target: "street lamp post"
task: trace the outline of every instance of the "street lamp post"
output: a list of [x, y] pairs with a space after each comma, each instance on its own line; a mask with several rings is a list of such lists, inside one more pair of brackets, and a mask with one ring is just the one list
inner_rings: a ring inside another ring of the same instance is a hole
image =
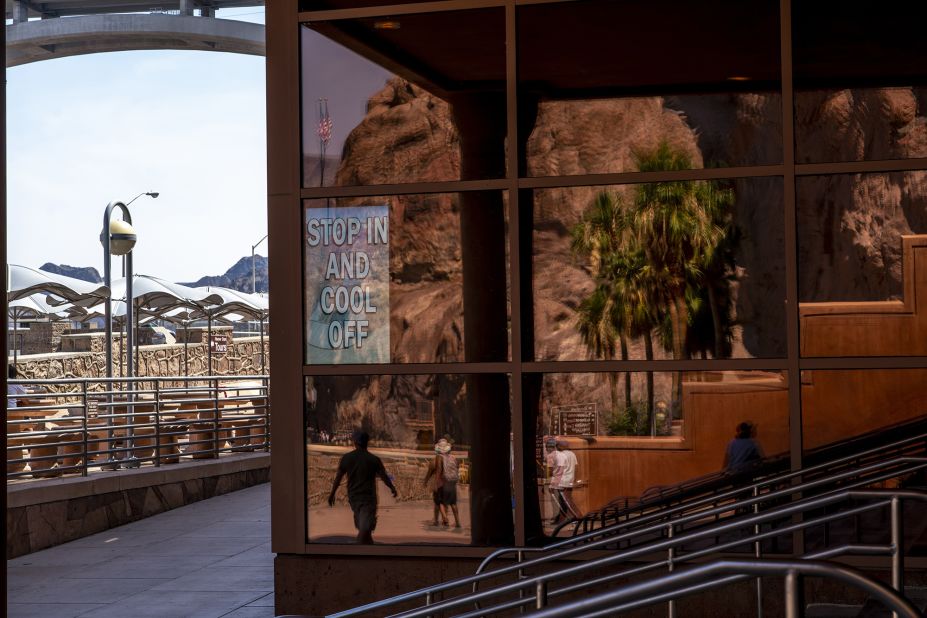
[[[157, 199], [159, 192], [144, 192], [132, 198], [128, 203], [117, 201], [109, 203], [105, 209], [103, 227], [100, 238], [104, 251], [104, 284], [111, 289], [112, 280], [110, 255], [124, 256], [124, 276], [126, 276], [126, 331], [127, 377], [131, 378], [133, 374], [134, 335], [133, 330], [133, 293], [132, 250], [136, 242], [136, 238], [128, 205], [144, 195]], [[105, 303], [105, 315], [106, 337], [105, 345], [106, 355], [106, 371], [109, 378], [113, 377], [112, 362], [112, 299], [110, 296]], [[112, 220], [112, 211], [117, 208], [122, 212], [122, 220]]]
[[[133, 451], [134, 399], [131, 393], [133, 389], [132, 379], [134, 373], [133, 288], [132, 250], [137, 240], [128, 205], [143, 195], [148, 195], [154, 198], [158, 197], [158, 192], [144, 192], [131, 199], [127, 204], [120, 201], [109, 202], [105, 210], [100, 239], [104, 252], [104, 277], [106, 286], [112, 290], [111, 255], [119, 255], [124, 257], [124, 274], [126, 278], [126, 353], [127, 359], [126, 370], [128, 398], [126, 402], [129, 416], [126, 422], [127, 428], [126, 434], [128, 449], [125, 456], [127, 466], [136, 466], [140, 463], [134, 459]], [[107, 378], [112, 378], [112, 295], [105, 302], [106, 342], [105, 340]], [[117, 208], [122, 212], [122, 220], [112, 219], [112, 212]], [[113, 438], [113, 431], [110, 427], [109, 438]], [[112, 393], [107, 400], [112, 404]], [[110, 384], [108, 390], [113, 390]]]
[[266, 233], [259, 241], [251, 246], [252, 275], [252, 293], [256, 293], [256, 280], [255, 257], [255, 251], [256, 247], [260, 245], [264, 240], [269, 237]]

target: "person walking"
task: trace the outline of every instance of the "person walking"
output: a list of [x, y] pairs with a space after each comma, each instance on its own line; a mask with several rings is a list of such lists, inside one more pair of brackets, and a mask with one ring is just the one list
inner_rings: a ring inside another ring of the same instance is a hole
[[576, 479], [576, 470], [578, 463], [575, 455], [569, 448], [568, 441], [559, 437], [556, 441], [557, 458], [553, 476], [556, 480], [556, 488], [560, 510], [555, 522], [558, 523], [562, 520], [577, 519], [581, 517], [579, 510], [573, 501], [572, 496], [573, 489]]
[[355, 431], [352, 435], [354, 450], [341, 457], [328, 500], [329, 507], [334, 506], [336, 492], [344, 476], [348, 477], [347, 488], [348, 500], [354, 515], [354, 525], [358, 532], [357, 539], [358, 544], [374, 544], [372, 535], [377, 523], [377, 501], [376, 478], [380, 478], [396, 498], [398, 493], [387, 473], [380, 458], [368, 452], [369, 435], [362, 431]]
[[427, 485], [429, 480], [433, 478], [432, 492], [434, 504], [434, 512], [433, 525], [438, 526], [439, 515], [443, 526], [449, 526], [448, 511], [452, 512], [456, 529], [461, 527], [459, 512], [457, 504], [457, 485], [459, 478], [459, 463], [452, 453], [452, 445], [446, 438], [442, 438], [435, 445], [435, 456], [430, 463], [423, 482]]
[[727, 445], [723, 463], [723, 471], [732, 474], [743, 472], [760, 463], [764, 456], [762, 449], [755, 438], [756, 432], [755, 426], [750, 421], [744, 421], [737, 425], [735, 436]]

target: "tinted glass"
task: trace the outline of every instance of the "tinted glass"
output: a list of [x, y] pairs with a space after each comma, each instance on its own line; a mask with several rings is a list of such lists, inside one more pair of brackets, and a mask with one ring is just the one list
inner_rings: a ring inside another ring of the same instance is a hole
[[[544, 533], [565, 535], [573, 531], [573, 523], [557, 529], [564, 519], [596, 520], [607, 509], [610, 515], [639, 503], [673, 497], [684, 488], [701, 484], [709, 493], [727, 488], [735, 475], [746, 486], [751, 466], [764, 464], [769, 472], [787, 466], [789, 445], [786, 378], [781, 372], [703, 372], [689, 372], [549, 374], [540, 375], [526, 391], [535, 412], [533, 441], [540, 516]], [[570, 513], [561, 513], [565, 473], [568, 479]], [[563, 451], [571, 451], [575, 457], [568, 470], [556, 469], [565, 465], [557, 459]], [[741, 441], [734, 440], [741, 422], [751, 425]]]
[[476, 361], [504, 361], [509, 358], [507, 256], [505, 201], [501, 192], [471, 192], [452, 194], [426, 194], [304, 201], [306, 364], [424, 363]]
[[[844, 486], [884, 490], [922, 489], [927, 481], [923, 460], [925, 453], [924, 436], [927, 430], [927, 369], [864, 369], [860, 370], [825, 370], [803, 371], [801, 382], [804, 459], [805, 467], [852, 454], [856, 457], [844, 468], [832, 465], [829, 471], [847, 474]], [[839, 519], [827, 526], [817, 526], [804, 534], [808, 550], [819, 550], [829, 545], [849, 543], [890, 544], [890, 522], [888, 500], [881, 507], [851, 519]], [[926, 555], [927, 544], [920, 530], [923, 525], [923, 506], [912, 501], [903, 501], [902, 513], [907, 555]], [[841, 510], [839, 503], [828, 508], [832, 511]]]
[[[415, 543], [477, 545], [511, 544], [513, 537], [511, 482], [509, 383], [506, 375], [409, 375], [401, 376], [318, 376], [306, 378], [305, 409], [307, 439], [308, 537], [312, 543], [353, 543], [358, 532], [355, 516], [374, 499], [364, 493], [364, 483], [376, 487], [376, 527], [372, 535], [377, 544]], [[334, 507], [327, 505], [332, 485], [344, 457], [354, 451], [352, 433], [361, 430], [369, 436], [368, 452], [379, 458], [387, 477], [398, 493], [395, 499], [374, 462], [372, 471], [356, 464], [356, 453], [344, 461], [343, 467], [351, 466], [335, 494]], [[495, 496], [481, 501], [472, 501], [472, 495]]]
[[387, 184], [504, 177], [505, 98], [504, 15], [501, 9], [480, 10], [312, 23], [301, 29], [303, 185], [307, 187]]
[[927, 315], [915, 299], [927, 293], [921, 272], [927, 269], [927, 172], [818, 176], [800, 178], [797, 183], [801, 332], [802, 354], [806, 356], [883, 356], [927, 354]]
[[[703, 181], [597, 187], [542, 189], [534, 191], [533, 273], [535, 358], [539, 360], [706, 358], [741, 358], [785, 356], [784, 262], [781, 178], [753, 178], [728, 181]], [[676, 236], [667, 235], [671, 219], [678, 228]]]

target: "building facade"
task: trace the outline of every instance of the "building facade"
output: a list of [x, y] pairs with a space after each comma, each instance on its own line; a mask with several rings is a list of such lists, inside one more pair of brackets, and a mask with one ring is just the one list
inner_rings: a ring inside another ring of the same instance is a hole
[[[276, 0], [267, 6], [270, 273], [275, 286], [273, 369], [273, 543], [278, 613], [322, 614], [471, 572], [480, 558], [498, 546], [543, 544], [558, 532], [557, 452], [575, 455], [568, 505], [582, 513], [719, 471], [738, 424], [749, 423], [764, 454], [796, 470], [816, 450], [926, 417], [927, 393], [927, 44], [917, 30], [927, 10], [906, 3], [686, 2], [639, 3], [608, 0], [453, 0], [401, 4], [340, 0]], [[359, 545], [343, 487], [331, 508], [326, 501], [336, 469], [354, 430], [365, 429], [400, 494], [381, 493], [374, 545]], [[434, 444], [444, 437], [459, 466], [456, 512], [433, 505]]]

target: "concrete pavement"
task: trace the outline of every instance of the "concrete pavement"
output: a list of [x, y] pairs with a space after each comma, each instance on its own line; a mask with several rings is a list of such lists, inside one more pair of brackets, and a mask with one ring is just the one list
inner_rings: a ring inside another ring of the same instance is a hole
[[7, 615], [13, 618], [131, 617], [141, 618], [273, 618], [273, 555], [270, 549], [270, 483], [264, 484], [205, 500], [62, 545], [9, 560], [7, 568], [8, 582]]

